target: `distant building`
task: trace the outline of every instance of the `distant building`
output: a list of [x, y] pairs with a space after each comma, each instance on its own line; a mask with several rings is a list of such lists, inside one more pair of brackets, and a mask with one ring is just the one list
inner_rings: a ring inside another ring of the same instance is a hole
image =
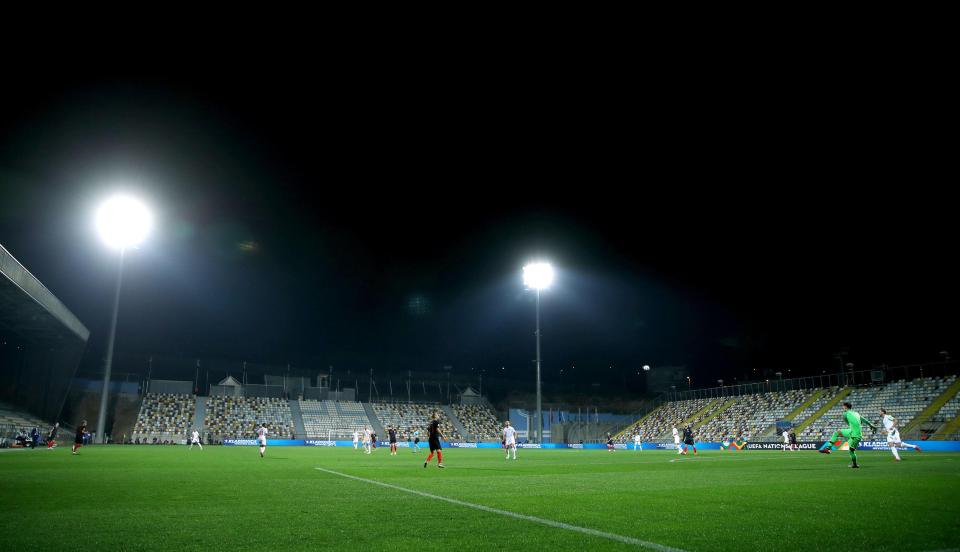
[[479, 393], [472, 389], [472, 387], [468, 387], [460, 396], [460, 400], [461, 404], [468, 405], [472, 405], [481, 404], [481, 397]]

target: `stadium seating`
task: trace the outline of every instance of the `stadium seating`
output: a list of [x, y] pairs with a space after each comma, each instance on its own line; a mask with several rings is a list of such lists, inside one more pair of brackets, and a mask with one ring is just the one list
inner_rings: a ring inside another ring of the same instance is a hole
[[161, 441], [185, 439], [192, 425], [196, 405], [194, 396], [187, 394], [159, 394], [149, 393], [144, 396], [132, 434], [130, 439], [138, 439], [142, 442], [151, 441], [155, 438]]
[[[655, 411], [620, 434], [618, 440], [628, 442], [638, 433], [644, 441], [671, 441], [671, 427], [707, 421], [695, 431], [698, 440], [715, 442], [728, 438], [742, 438], [748, 440], [758, 440], [764, 437], [779, 437], [768, 433], [776, 422], [782, 419], [810, 398], [816, 390], [794, 390], [782, 392], [772, 392], [736, 397], [729, 407], [721, 411], [722, 404], [732, 399], [698, 399], [666, 403]], [[868, 419], [875, 422], [879, 419], [879, 410], [882, 406], [904, 426], [956, 380], [956, 375], [943, 378], [927, 378], [908, 381], [902, 380], [881, 385], [853, 389], [844, 400], [853, 404], [855, 409]], [[836, 429], [845, 425], [840, 421], [842, 406], [838, 404], [810, 424], [797, 436], [802, 440], [823, 440]], [[807, 421], [840, 393], [844, 388], [831, 387], [793, 418], [794, 426]], [[947, 420], [954, 418], [960, 410], [960, 395], [949, 400], [937, 413], [938, 419]]]
[[446, 440], [458, 440], [463, 438], [455, 428], [451, 421], [438, 405], [415, 403], [373, 403], [374, 411], [384, 428], [397, 427], [399, 439], [406, 440], [412, 439], [412, 431], [419, 431], [422, 440], [426, 440], [426, 429], [432, 415], [438, 414], [442, 431]]
[[665, 439], [671, 436], [671, 428], [675, 426], [680, 430], [683, 421], [708, 405], [712, 399], [703, 398], [665, 403], [647, 417], [636, 423], [619, 435], [618, 440], [622, 442], [632, 441], [634, 435], [639, 434], [644, 441], [651, 441]]
[[726, 399], [718, 399], [711, 403], [708, 403], [709, 407], [696, 413], [687, 421], [685, 425], [696, 426], [716, 415], [726, 401], [734, 399], [724, 398]]
[[497, 419], [495, 415], [488, 407], [481, 405], [452, 405], [455, 414], [468, 433], [468, 438], [480, 441], [500, 441], [502, 432], [502, 425]]
[[783, 392], [771, 392], [737, 397], [735, 403], [696, 431], [698, 441], [721, 441], [726, 438], [741, 438], [745, 440], [751, 440], [761, 435], [778, 421], [809, 399], [813, 391], [794, 390]]
[[957, 417], [958, 413], [960, 413], [960, 393], [958, 393], [939, 409], [939, 411], [935, 414], [938, 420], [946, 421], [951, 420]]
[[269, 438], [289, 438], [295, 434], [295, 428], [291, 411], [287, 400], [278, 398], [250, 397], [234, 397], [212, 396], [207, 398], [204, 428], [205, 434], [212, 435], [217, 439], [230, 438], [251, 438], [255, 436], [257, 427], [262, 423], [266, 423], [269, 430]]
[[[844, 389], [840, 387], [829, 387], [814, 401], [800, 412], [793, 418], [793, 425], [797, 426], [801, 424], [811, 417], [839, 394]], [[798, 435], [799, 439], [803, 435]]]
[[300, 400], [299, 403], [307, 438], [314, 439], [326, 439], [330, 436], [343, 439], [349, 437], [354, 431], [361, 432], [365, 426], [370, 427], [371, 423], [361, 403], [355, 402]]
[[[29, 434], [33, 427], [39, 428], [41, 435], [45, 437], [48, 433], [52, 425], [31, 414], [24, 412], [13, 406], [5, 403], [0, 403], [0, 444], [11, 442], [19, 429]], [[61, 440], [66, 433], [65, 430], [61, 430], [60, 436]]]
[[49, 430], [50, 423], [43, 421], [35, 416], [20, 410], [13, 406], [4, 403], [0, 403], [0, 426], [8, 426], [18, 428], [29, 428], [38, 427], [42, 430], [45, 428]]
[[[926, 378], [907, 381], [901, 380], [881, 385], [853, 389], [844, 402], [850, 402], [856, 411], [875, 424], [879, 422], [881, 407], [896, 418], [901, 427], [908, 423], [955, 380], [957, 376], [950, 376], [946, 378]], [[847, 426], [841, 421], [842, 405], [838, 404], [802, 431], [802, 440], [823, 440], [829, 437], [834, 430]]]

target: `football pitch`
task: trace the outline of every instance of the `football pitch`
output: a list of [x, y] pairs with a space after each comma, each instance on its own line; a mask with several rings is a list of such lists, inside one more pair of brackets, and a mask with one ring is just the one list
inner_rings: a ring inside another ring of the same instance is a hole
[[0, 536], [7, 550], [281, 550], [285, 549], [468, 550], [728, 550], [942, 550], [960, 547], [960, 454], [902, 452], [903, 462], [895, 463], [888, 451], [859, 452], [861, 470], [848, 469], [848, 454], [774, 451], [702, 452], [697, 457], [678, 457], [673, 451], [521, 450], [517, 461], [506, 461], [496, 449], [445, 449], [443, 469], [422, 466], [427, 454], [402, 449], [393, 458], [384, 447], [367, 456], [351, 448], [271, 447], [262, 460], [255, 447], [207, 447], [202, 451], [181, 446], [89, 446], [73, 457], [68, 446], [52, 450], [0, 452]]

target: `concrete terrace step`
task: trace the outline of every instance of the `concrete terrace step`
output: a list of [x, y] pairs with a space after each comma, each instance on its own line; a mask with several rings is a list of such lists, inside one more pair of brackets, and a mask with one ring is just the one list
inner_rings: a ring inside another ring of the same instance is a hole
[[692, 426], [692, 430], [696, 431], [700, 427], [704, 425], [722, 413], [733, 405], [737, 400], [732, 398], [724, 402], [718, 409], [708, 416], [699, 422], [698, 422]]
[[814, 394], [795, 409], [784, 417], [785, 420], [793, 421], [801, 412], [807, 408], [828, 391], [825, 389], [820, 389], [814, 393]]
[[[828, 390], [820, 389], [813, 393], [813, 395], [792, 411], [785, 416], [783, 420], [794, 421], [796, 417], [824, 394]], [[770, 426], [762, 433], [762, 437], [773, 437], [776, 433], [776, 423]]]
[[306, 429], [303, 420], [302, 412], [300, 407], [299, 400], [289, 400], [289, 407], [291, 411], [296, 433], [299, 436], [306, 436]]
[[942, 426], [933, 434], [932, 438], [935, 440], [944, 440], [949, 436], [960, 432], [960, 415]]
[[686, 426], [695, 419], [702, 414], [709, 412], [711, 409], [715, 408], [720, 401], [720, 399], [715, 399], [710, 401], [707, 405], [693, 413], [688, 417], [681, 422], [681, 426]]
[[852, 390], [850, 388], [846, 388], [841, 391], [810, 417], [794, 428], [794, 431], [799, 434], [810, 425], [821, 417], [850, 394]]
[[192, 425], [193, 429], [197, 430], [198, 432], [203, 433], [203, 426], [205, 418], [207, 396], [195, 396], [195, 411]]
[[472, 435], [468, 435], [468, 433], [466, 429], [459, 420], [454, 411], [449, 405], [441, 405], [441, 410], [446, 414], [453, 424], [455, 429], [460, 433], [464, 440], [468, 440], [471, 439]]
[[[942, 393], [937, 397], [925, 408], [912, 419], [905, 427], [901, 428], [901, 435], [906, 435], [939, 411], [942, 407], [960, 391], [960, 378], [958, 378]], [[933, 436], [940, 436], [955, 432], [960, 426], [959, 417], [940, 428]], [[953, 430], [949, 431], [952, 426]]]
[[615, 440], [621, 437], [630, 429], [636, 426], [644, 421], [652, 415], [670, 403], [665, 403], [653, 409], [649, 412], [637, 420], [629, 424], [623, 429], [617, 433], [614, 437]]
[[[713, 409], [718, 407], [721, 403], [721, 399], [714, 399], [702, 408], [696, 411], [679, 423], [677, 427], [682, 433], [682, 428], [683, 428], [692, 423], [692, 421], [702, 414], [708, 413]], [[672, 432], [665, 432], [657, 437], [657, 439], [667, 439], [672, 436]]]
[[365, 411], [373, 429], [377, 433], [378, 437], [385, 437], [386, 433], [385, 429], [378, 417], [371, 403], [365, 402], [366, 403], [361, 403]]

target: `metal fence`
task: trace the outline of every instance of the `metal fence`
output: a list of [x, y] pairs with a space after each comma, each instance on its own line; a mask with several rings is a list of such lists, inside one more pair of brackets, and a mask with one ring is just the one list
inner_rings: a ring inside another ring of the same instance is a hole
[[957, 374], [960, 368], [960, 362], [938, 362], [936, 363], [905, 365], [893, 367], [881, 367], [869, 370], [850, 371], [795, 378], [777, 378], [704, 388], [681, 390], [672, 390], [661, 395], [664, 401], [673, 401], [733, 397], [772, 392], [819, 389], [831, 387], [864, 386], [925, 377], [940, 377], [950, 374]]

